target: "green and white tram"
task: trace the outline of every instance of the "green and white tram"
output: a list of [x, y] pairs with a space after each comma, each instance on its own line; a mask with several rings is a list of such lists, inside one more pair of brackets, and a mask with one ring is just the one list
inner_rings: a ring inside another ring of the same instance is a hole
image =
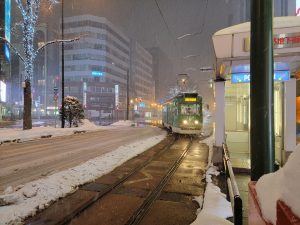
[[203, 120], [202, 109], [202, 97], [197, 94], [199, 93], [179, 93], [178, 95], [163, 104], [162, 115], [162, 125], [170, 130], [175, 133], [184, 134], [200, 134], [201, 132]]

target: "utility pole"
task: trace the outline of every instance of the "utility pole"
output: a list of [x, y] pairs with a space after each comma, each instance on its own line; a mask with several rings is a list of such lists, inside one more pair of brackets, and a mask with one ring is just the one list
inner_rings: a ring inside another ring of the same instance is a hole
[[[64, 117], [65, 117], [64, 98], [64, 42], [62, 42], [62, 46], [61, 52], [62, 56], [61, 61], [62, 59], [62, 70], [61, 68], [62, 74], [62, 81], [61, 86], [62, 84], [61, 91], [62, 95], [61, 99], [62, 103], [62, 108], [61, 113], [62, 111], [61, 120], [61, 128], [64, 128], [65, 126], [65, 121]], [[62, 0], [61, 4], [61, 24], [62, 40], [64, 40], [64, 0]]]
[[273, 0], [251, 0], [251, 41], [250, 64], [251, 79], [250, 88], [251, 127], [250, 129], [251, 161], [251, 180], [256, 181], [263, 175], [274, 171], [274, 101], [273, 60], [273, 21]]
[[127, 97], [126, 112], [126, 120], [129, 120], [129, 103], [130, 105], [129, 98], [129, 70], [127, 70]]

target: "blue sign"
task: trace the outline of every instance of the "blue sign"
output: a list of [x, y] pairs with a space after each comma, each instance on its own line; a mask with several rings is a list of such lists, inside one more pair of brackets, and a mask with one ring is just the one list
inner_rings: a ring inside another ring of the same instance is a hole
[[104, 72], [96, 71], [92, 71], [92, 76], [104, 76]]
[[[11, 33], [10, 35], [11, 29], [11, 0], [5, 0], [5, 37], [10, 43], [11, 39]], [[4, 50], [5, 56], [8, 61], [10, 61], [10, 50], [8, 45], [6, 44], [5, 43], [5, 48]]]
[[248, 73], [241, 73], [237, 74], [232, 74], [231, 79], [231, 83], [246, 83], [250, 82], [250, 74]]
[[145, 103], [141, 102], [140, 104], [139, 102], [139, 107], [141, 108], [145, 108]]
[[[231, 83], [249, 83], [250, 81], [250, 74], [248, 73], [240, 73], [236, 74], [232, 74], [231, 77]], [[290, 72], [288, 71], [275, 71], [274, 74], [274, 81], [286, 81], [290, 79]]]
[[274, 76], [274, 81], [286, 81], [290, 79], [290, 72], [288, 71], [275, 71]]

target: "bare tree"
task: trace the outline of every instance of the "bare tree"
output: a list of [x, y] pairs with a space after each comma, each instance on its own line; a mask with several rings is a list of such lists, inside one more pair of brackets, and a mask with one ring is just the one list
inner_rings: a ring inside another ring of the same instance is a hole
[[[44, 45], [37, 49], [34, 48], [34, 40], [36, 31], [36, 27], [39, 15], [40, 8], [41, 4], [41, 0], [15, 0], [19, 9], [21, 13], [22, 22], [20, 24], [22, 32], [24, 55], [22, 55], [5, 37], [0, 37], [0, 39], [5, 41], [8, 45], [20, 58], [23, 62], [25, 67], [25, 77], [24, 84], [25, 82], [24, 93], [24, 102], [23, 125], [23, 130], [32, 129], [32, 119], [31, 114], [32, 106], [31, 87], [31, 83], [33, 76], [33, 71], [34, 63], [40, 51], [50, 44], [62, 42], [70, 42], [80, 39], [76, 38], [67, 40], [56, 40], [45, 43]], [[55, 0], [46, 0], [50, 5], [50, 7], [58, 1]]]

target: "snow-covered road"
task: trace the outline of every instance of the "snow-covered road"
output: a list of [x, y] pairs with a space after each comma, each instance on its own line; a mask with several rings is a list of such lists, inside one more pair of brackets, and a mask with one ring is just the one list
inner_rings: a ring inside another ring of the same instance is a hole
[[135, 141], [163, 134], [161, 129], [150, 127], [138, 128], [140, 127], [121, 127], [117, 129], [111, 129], [89, 132], [89, 133], [43, 139], [21, 143], [9, 144], [4, 144], [0, 146], [0, 193], [9, 186], [15, 187], [21, 184], [44, 177], [62, 170], [73, 167], [79, 164], [116, 149], [121, 146], [131, 143]]

